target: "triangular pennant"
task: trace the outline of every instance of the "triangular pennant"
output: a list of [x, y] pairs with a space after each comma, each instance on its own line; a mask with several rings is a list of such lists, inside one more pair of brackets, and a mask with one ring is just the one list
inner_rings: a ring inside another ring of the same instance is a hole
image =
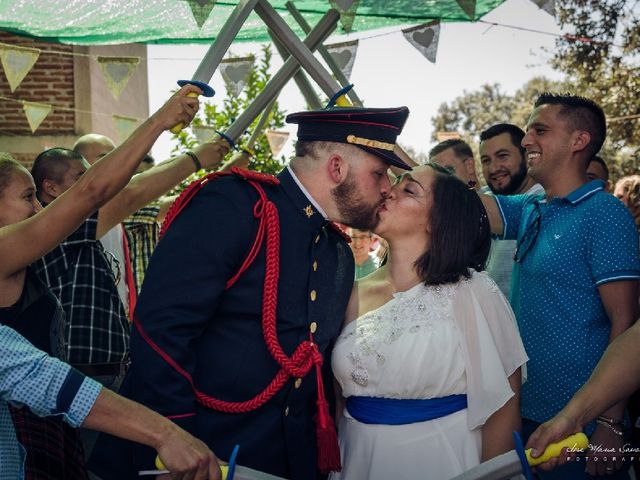
[[245, 57], [226, 58], [220, 63], [219, 68], [221, 74], [225, 82], [228, 93], [233, 96], [238, 97], [243, 90], [252, 71], [255, 59], [256, 58], [252, 55]]
[[405, 38], [432, 63], [435, 63], [436, 59], [438, 42], [439, 38], [440, 24], [438, 20], [434, 20], [434, 21], [404, 30], [402, 32]]
[[277, 157], [281, 152], [289, 137], [289, 132], [285, 131], [266, 130], [265, 133], [272, 153], [274, 157]]
[[346, 78], [349, 79], [353, 68], [358, 46], [358, 40], [347, 42], [325, 46]]
[[348, 33], [351, 32], [356, 13], [360, 0], [329, 0], [331, 7], [337, 10], [340, 14], [340, 22], [342, 26], [344, 32]]
[[209, 17], [211, 12], [215, 5], [216, 0], [183, 0], [188, 3], [191, 10], [193, 16], [198, 26], [198, 28], [202, 28], [203, 25]]
[[217, 133], [214, 127], [206, 126], [191, 126], [191, 129], [197, 140], [199, 144], [203, 144], [212, 140], [213, 136]]
[[139, 118], [124, 116], [115, 114], [112, 115], [114, 127], [118, 133], [121, 142], [127, 139], [135, 129], [139, 122]]
[[471, 21], [475, 20], [476, 0], [456, 0], [458, 4], [464, 12], [469, 18]]
[[546, 12], [555, 17], [556, 10], [555, 5], [555, 0], [532, 0], [533, 3], [541, 9]]
[[52, 109], [52, 105], [23, 101], [23, 109], [32, 132], [33, 134], [37, 130], [46, 117], [48, 116]]
[[140, 57], [118, 57], [98, 56], [97, 60], [102, 71], [108, 87], [115, 99], [118, 99], [133, 73], [137, 67], [140, 61]]
[[16, 90], [24, 78], [29, 72], [37, 60], [41, 51], [35, 48], [17, 47], [5, 44], [0, 44], [0, 59], [12, 93]]

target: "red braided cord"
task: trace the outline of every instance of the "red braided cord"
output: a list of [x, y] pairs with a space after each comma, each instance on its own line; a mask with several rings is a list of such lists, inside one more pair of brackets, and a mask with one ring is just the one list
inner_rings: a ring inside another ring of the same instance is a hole
[[[258, 192], [259, 198], [254, 207], [254, 216], [259, 219], [258, 231], [253, 245], [239, 270], [227, 283], [226, 288], [230, 287], [251, 264], [259, 253], [266, 231], [266, 265], [263, 295], [262, 324], [265, 341], [271, 354], [281, 367], [279, 371], [267, 387], [252, 399], [241, 402], [230, 402], [214, 398], [197, 389], [190, 374], [157, 345], [146, 333], [137, 319], [133, 319], [137, 330], [150, 347], [155, 351], [175, 370], [189, 382], [198, 402], [207, 407], [228, 413], [242, 413], [252, 411], [263, 405], [279, 391], [290, 377], [305, 377], [313, 366], [322, 364], [322, 356], [313, 340], [299, 345], [290, 358], [285, 354], [278, 340], [276, 326], [277, 294], [279, 274], [279, 250], [280, 238], [278, 213], [276, 207], [267, 197], [259, 182], [278, 183], [274, 177], [233, 168], [232, 172], [245, 178]], [[161, 235], [165, 233], [171, 223], [185, 207], [190, 199], [204, 186], [208, 180], [228, 173], [218, 172], [207, 176], [191, 184], [172, 205], [162, 226]]]

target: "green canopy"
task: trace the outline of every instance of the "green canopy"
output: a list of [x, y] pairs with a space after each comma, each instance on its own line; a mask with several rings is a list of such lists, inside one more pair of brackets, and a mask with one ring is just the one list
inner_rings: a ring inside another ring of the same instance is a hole
[[[38, 37], [44, 40], [83, 45], [116, 44], [137, 42], [154, 43], [211, 43], [238, 2], [204, 0], [0, 0], [0, 29], [23, 35]], [[463, 22], [471, 20], [468, 12], [473, 12], [473, 20], [478, 19], [506, 0], [359, 0], [352, 28], [354, 32], [398, 25], [419, 24], [436, 18], [446, 22]], [[269, 42], [266, 26], [254, 11], [237, 36], [236, 41]], [[296, 0], [294, 4], [312, 27], [330, 7], [329, 0]], [[286, 0], [270, 0], [271, 4], [301, 38], [305, 35], [285, 7]], [[342, 0], [333, 0], [339, 5], [344, 4]]]

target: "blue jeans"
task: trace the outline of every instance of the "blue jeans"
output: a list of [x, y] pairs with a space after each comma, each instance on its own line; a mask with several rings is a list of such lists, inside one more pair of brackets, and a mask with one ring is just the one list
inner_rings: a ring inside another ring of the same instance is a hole
[[[628, 462], [619, 470], [614, 473], [601, 476], [590, 476], [585, 470], [587, 465], [582, 457], [579, 461], [570, 462], [564, 465], [549, 471], [538, 470], [536, 473], [541, 480], [590, 480], [594, 479], [623, 480], [630, 480], [629, 471], [632, 462]], [[530, 436], [541, 424], [528, 419], [522, 418], [522, 437], [525, 444]]]

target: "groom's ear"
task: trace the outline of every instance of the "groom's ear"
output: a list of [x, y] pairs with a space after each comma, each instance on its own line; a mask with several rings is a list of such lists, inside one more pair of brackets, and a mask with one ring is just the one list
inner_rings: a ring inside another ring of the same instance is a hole
[[329, 176], [334, 183], [339, 184], [343, 182], [346, 177], [347, 173], [348, 166], [343, 158], [340, 154], [336, 153], [332, 153], [329, 158], [327, 165]]

